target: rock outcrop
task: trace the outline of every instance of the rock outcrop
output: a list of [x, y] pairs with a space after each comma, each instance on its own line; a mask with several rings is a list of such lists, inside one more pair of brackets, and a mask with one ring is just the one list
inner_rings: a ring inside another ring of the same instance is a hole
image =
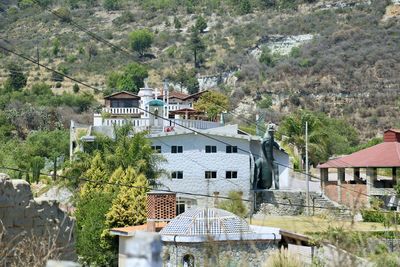
[[59, 249], [62, 259], [71, 260], [77, 259], [74, 247], [75, 240], [73, 230], [74, 224], [74, 220], [61, 210], [58, 206], [58, 202], [47, 198], [33, 198], [33, 196], [29, 183], [23, 180], [15, 179], [11, 179], [7, 174], [0, 174], [0, 226], [1, 242], [4, 247], [12, 243], [16, 244], [25, 237], [31, 236], [40, 237], [44, 237], [55, 241], [55, 246]]

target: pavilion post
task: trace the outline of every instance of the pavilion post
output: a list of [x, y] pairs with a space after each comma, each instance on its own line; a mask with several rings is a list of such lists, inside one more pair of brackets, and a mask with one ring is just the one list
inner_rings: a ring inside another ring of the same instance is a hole
[[397, 186], [397, 169], [396, 167], [392, 167], [392, 174], [393, 188], [396, 184]]
[[361, 183], [360, 174], [360, 168], [357, 168], [357, 167], [353, 169], [353, 175], [355, 183], [357, 184]]
[[326, 184], [328, 181], [328, 177], [329, 169], [327, 168], [321, 168], [320, 170], [321, 186], [321, 190], [323, 194], [325, 194], [325, 190]]
[[368, 168], [366, 169], [367, 183], [366, 181], [367, 188], [367, 192], [368, 198], [367, 205], [370, 205], [371, 195], [372, 192], [374, 187], [374, 182], [377, 178], [377, 168]]
[[337, 171], [337, 176], [338, 174], [337, 181], [337, 187], [338, 199], [338, 203], [341, 203], [342, 201], [342, 182], [346, 181], [345, 180], [345, 169], [343, 168], [338, 168]]

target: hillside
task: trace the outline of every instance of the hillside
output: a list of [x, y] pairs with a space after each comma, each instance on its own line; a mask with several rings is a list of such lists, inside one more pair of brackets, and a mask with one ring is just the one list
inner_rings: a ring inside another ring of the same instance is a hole
[[[386, 0], [358, 1], [354, 0], [344, 1], [246, 0], [229, 0], [185, 1], [140, 0], [136, 1], [56, 0], [41, 0], [42, 8], [30, 0], [7, 0], [0, 3], [0, 44], [32, 58], [39, 58], [41, 63], [68, 74], [100, 89], [107, 89], [106, 81], [109, 74], [122, 68], [130, 62], [139, 61], [149, 68], [149, 83], [160, 88], [165, 77], [174, 77], [180, 67], [189, 70], [194, 68], [193, 55], [189, 44], [191, 37], [191, 29], [200, 14], [205, 20], [208, 26], [200, 36], [206, 50], [199, 55], [199, 63], [191, 75], [197, 73], [201, 89], [215, 88], [231, 96], [232, 109], [254, 121], [255, 107], [253, 100], [267, 95], [272, 98], [273, 106], [267, 111], [266, 120], [278, 121], [284, 115], [299, 108], [304, 108], [323, 112], [335, 118], [343, 118], [357, 128], [364, 139], [380, 134], [383, 128], [400, 127], [396, 118], [399, 111], [400, 31], [399, 22], [400, 6]], [[54, 92], [71, 91], [74, 83], [65, 79], [59, 84], [51, 79], [52, 74], [10, 54], [0, 53], [0, 85], [7, 76], [6, 64], [16, 61], [28, 75], [28, 86], [40, 81], [51, 84]], [[133, 30], [148, 28], [154, 35], [154, 43], [144, 56], [140, 56], [130, 49], [129, 35]], [[87, 33], [74, 27], [74, 23], [99, 36], [119, 49], [93, 39]], [[48, 11], [64, 12], [66, 19], [61, 20]], [[117, 3], [111, 9], [106, 3]], [[81, 87], [81, 91], [90, 90]]]

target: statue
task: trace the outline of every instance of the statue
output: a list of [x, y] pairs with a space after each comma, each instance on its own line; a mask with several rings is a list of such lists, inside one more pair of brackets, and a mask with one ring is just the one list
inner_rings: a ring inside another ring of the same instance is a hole
[[275, 125], [271, 123], [267, 125], [267, 130], [262, 141], [262, 152], [263, 156], [255, 161], [254, 175], [253, 180], [253, 189], [270, 189], [274, 183], [274, 189], [279, 189], [279, 171], [278, 166], [274, 163], [273, 150], [274, 146], [279, 149], [279, 145], [275, 141], [274, 139]]

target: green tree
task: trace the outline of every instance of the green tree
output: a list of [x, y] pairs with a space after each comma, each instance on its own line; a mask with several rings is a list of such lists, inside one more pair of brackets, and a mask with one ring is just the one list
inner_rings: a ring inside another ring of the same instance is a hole
[[248, 212], [246, 206], [243, 202], [242, 198], [243, 194], [242, 192], [235, 191], [231, 191], [227, 194], [229, 199], [221, 201], [218, 206], [218, 208], [226, 210], [235, 214], [239, 216], [240, 217], [244, 218], [247, 216]]
[[59, 54], [60, 50], [60, 40], [57, 38], [55, 38], [52, 42], [53, 45], [52, 50], [53, 55], [56, 56]]
[[213, 120], [215, 121], [221, 113], [227, 110], [228, 110], [229, 105], [229, 101], [227, 96], [221, 93], [214, 91], [209, 91], [202, 94], [199, 99], [195, 104], [194, 108], [197, 110], [205, 112], [209, 119]]
[[114, 10], [118, 10], [120, 7], [120, 0], [103, 0], [103, 6], [106, 10], [110, 11]]
[[280, 124], [277, 133], [277, 138], [281, 140], [283, 144], [290, 147], [293, 155], [298, 158], [298, 167], [302, 170], [305, 166], [305, 124], [308, 123], [308, 134], [309, 140], [308, 145], [310, 164], [315, 165], [322, 161], [326, 160], [329, 156], [328, 151], [328, 146], [329, 136], [324, 125], [315, 113], [307, 110], [299, 110], [294, 113], [285, 117]]
[[110, 73], [107, 79], [106, 84], [109, 90], [107, 90], [106, 94], [111, 93], [115, 91], [119, 91], [123, 90], [132, 92], [137, 93], [140, 88], [144, 86], [144, 79], [148, 77], [148, 71], [146, 67], [138, 63], [130, 63], [122, 69], [122, 71]]
[[84, 195], [78, 197], [75, 215], [77, 224], [76, 231], [77, 235], [76, 242], [77, 253], [88, 266], [117, 266], [117, 241], [104, 236], [104, 232], [109, 230], [105, 220], [105, 215], [110, 210], [114, 196], [113, 194], [101, 191], [91, 191]]
[[10, 92], [14, 90], [18, 91], [25, 87], [27, 82], [27, 78], [23, 71], [21, 67], [14, 63], [12, 63], [7, 66], [7, 70], [9, 71], [9, 74], [7, 79], [5, 83], [5, 87], [6, 91]]
[[257, 102], [257, 105], [259, 108], [266, 109], [270, 108], [272, 105], [272, 99], [269, 95], [265, 95], [267, 96], [264, 96], [261, 100]]
[[180, 30], [182, 27], [182, 25], [179, 19], [175, 16], [174, 15], [174, 19], [173, 23], [174, 21], [174, 26], [177, 31], [181, 31]]
[[129, 35], [129, 40], [132, 50], [138, 52], [141, 57], [144, 56], [145, 51], [150, 48], [153, 42], [154, 37], [152, 33], [147, 29], [142, 29], [134, 31]]
[[196, 27], [192, 27], [191, 30], [191, 34], [188, 47], [193, 52], [194, 62], [194, 68], [198, 68], [200, 66], [199, 61], [199, 59], [200, 53], [205, 51], [205, 46], [201, 38], [200, 38], [198, 30], [197, 31]]
[[207, 28], [207, 24], [205, 19], [203, 18], [205, 17], [199, 16], [198, 16], [196, 20], [195, 27], [200, 33], [203, 33], [206, 28]]
[[79, 85], [75, 83], [73, 86], [73, 91], [74, 93], [78, 93], [80, 90]]
[[59, 166], [57, 166], [57, 161], [59, 157], [66, 157], [69, 152], [69, 136], [67, 131], [59, 130], [53, 131], [40, 131], [31, 133], [28, 137], [26, 141], [26, 149], [25, 153], [31, 158], [40, 157], [50, 159], [53, 161], [53, 173], [57, 173], [56, 172]]
[[132, 167], [128, 167], [124, 172], [121, 167], [116, 170], [118, 176], [114, 177], [115, 181], [125, 184], [129, 184], [133, 187], [121, 187], [116, 198], [113, 200], [112, 205], [109, 211], [106, 215], [106, 223], [109, 228], [138, 225], [142, 224], [146, 222], [146, 200], [148, 189], [148, 181], [145, 176], [145, 175], [137, 173]]
[[195, 70], [194, 69], [186, 71], [185, 67], [180, 67], [176, 73], [171, 77], [172, 80], [180, 85], [181, 90], [181, 92], [183, 87], [186, 87], [189, 93], [192, 94], [197, 93], [199, 90], [199, 84], [197, 79]]

